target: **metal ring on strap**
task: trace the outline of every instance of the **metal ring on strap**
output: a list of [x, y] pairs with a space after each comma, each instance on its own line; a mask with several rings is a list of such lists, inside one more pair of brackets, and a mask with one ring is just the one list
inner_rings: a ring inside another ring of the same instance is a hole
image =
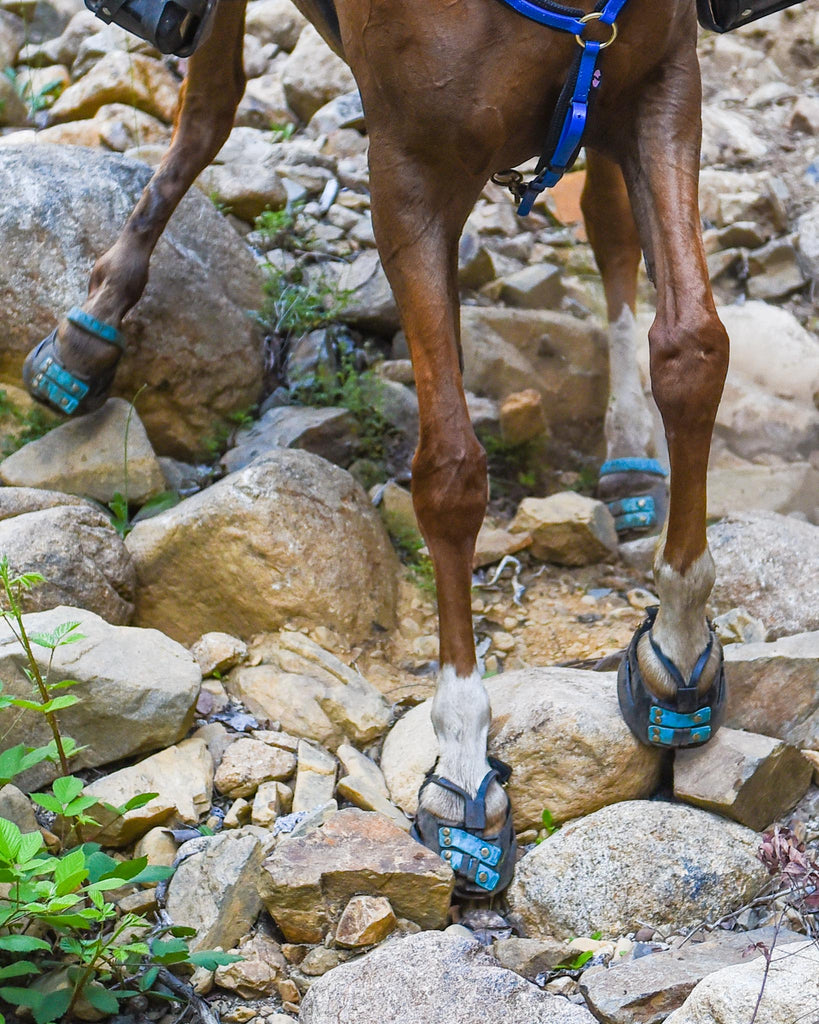
[[[609, 26], [611, 30], [611, 34], [608, 40], [599, 44], [601, 50], [606, 48], [612, 44], [617, 37], [618, 31], [616, 22], [611, 22]], [[603, 12], [599, 11], [593, 11], [579, 18], [578, 21], [583, 24], [596, 20], [600, 20], [603, 16]], [[579, 46], [585, 50], [587, 42], [580, 34], [576, 34], [575, 38]]]

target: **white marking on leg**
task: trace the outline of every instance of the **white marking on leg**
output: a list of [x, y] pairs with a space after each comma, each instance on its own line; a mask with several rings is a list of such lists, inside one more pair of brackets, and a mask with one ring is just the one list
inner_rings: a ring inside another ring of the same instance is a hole
[[[714, 561], [707, 547], [683, 574], [672, 568], [664, 559], [665, 539], [664, 534], [657, 548], [654, 566], [655, 585], [660, 601], [660, 608], [652, 631], [653, 639], [663, 653], [679, 670], [684, 678], [688, 679], [709, 640], [709, 631], [705, 613], [706, 603], [712, 589], [715, 577]], [[654, 694], [672, 696], [676, 691], [676, 684], [655, 656], [647, 635], [642, 638], [638, 650], [640, 666], [647, 686]], [[717, 668], [720, 646], [715, 642], [711, 657], [702, 675], [700, 691], [707, 689]]]
[[629, 307], [624, 305], [619, 317], [609, 325], [609, 398], [605, 421], [605, 433], [607, 449], [607, 459], [640, 456], [652, 457], [656, 454], [654, 442], [654, 422], [643, 389], [636, 355], [637, 335], [635, 318]]

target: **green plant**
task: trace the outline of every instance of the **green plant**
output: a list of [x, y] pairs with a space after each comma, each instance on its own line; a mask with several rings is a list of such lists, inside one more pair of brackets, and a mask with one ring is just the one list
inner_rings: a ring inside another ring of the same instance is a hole
[[209, 194], [209, 198], [216, 210], [223, 216], [229, 215], [232, 211], [232, 207], [222, 199], [218, 192], [214, 189]]
[[11, 455], [26, 444], [43, 436], [59, 424], [59, 420], [37, 405], [25, 411], [20, 409], [9, 397], [5, 390], [0, 389], [0, 418], [11, 420], [14, 425], [13, 435], [4, 437], [2, 444], [2, 453], [4, 457]]
[[560, 825], [555, 823], [552, 813], [548, 808], [544, 808], [541, 815], [542, 825], [542, 830], [545, 834], [538, 837], [535, 841], [536, 845], [542, 843], [547, 838], [559, 830]]
[[498, 434], [488, 431], [479, 431], [479, 438], [486, 452], [491, 499], [507, 499], [516, 502], [522, 497], [536, 489], [538, 483], [542, 449], [536, 442], [526, 442], [522, 444], [512, 444], [502, 439]]
[[302, 336], [310, 331], [337, 320], [349, 298], [349, 292], [339, 288], [337, 283], [323, 276], [307, 277], [300, 265], [288, 270], [281, 270], [268, 263], [264, 266], [265, 278], [263, 286], [265, 300], [257, 318], [267, 332], [289, 339]]
[[[105, 854], [97, 843], [85, 842], [67, 849], [62, 856], [49, 855], [41, 832], [25, 833], [13, 822], [0, 817], [0, 998], [8, 1006], [26, 1009], [37, 1024], [71, 1021], [81, 1002], [105, 1014], [117, 1013], [121, 1000], [149, 991], [161, 998], [177, 998], [156, 988], [162, 969], [180, 963], [211, 968], [239, 959], [232, 955], [210, 951], [190, 952], [186, 940], [195, 930], [154, 924], [141, 915], [121, 912], [105, 895], [107, 891], [165, 880], [173, 869], [149, 867], [145, 857], [119, 861]], [[76, 684], [74, 680], [49, 681], [55, 650], [81, 639], [77, 623], [67, 622], [44, 634], [27, 631], [22, 612], [23, 594], [44, 578], [36, 573], [13, 574], [6, 557], [0, 559], [0, 590], [8, 607], [1, 614], [22, 648], [25, 660], [24, 672], [35, 688], [34, 701], [0, 694], [0, 708], [12, 707], [44, 716], [52, 732], [52, 743], [36, 749], [20, 745], [0, 752], [0, 775], [4, 783], [47, 759], [59, 763], [62, 775], [53, 782], [50, 792], [33, 794], [32, 799], [47, 812], [57, 815], [68, 837], [100, 823], [88, 813], [98, 802], [83, 792], [84, 780], [68, 774], [68, 760], [79, 748], [60, 732], [56, 713], [78, 702], [77, 696], [58, 692]], [[103, 803], [103, 809], [117, 817], [147, 804], [156, 794], [144, 792], [118, 807]], [[35, 645], [50, 651], [46, 671], [41, 668], [32, 650]]]
[[254, 223], [254, 230], [260, 235], [261, 248], [267, 250], [276, 248], [290, 251], [309, 248], [308, 242], [302, 231], [298, 227], [298, 218], [304, 205], [303, 201], [287, 205], [279, 210], [266, 209], [256, 219]]
[[292, 122], [278, 123], [274, 122], [270, 126], [272, 137], [272, 141], [275, 143], [283, 142], [289, 140], [295, 132], [295, 126]]
[[254, 417], [251, 409], [241, 409], [228, 414], [224, 419], [216, 422], [213, 426], [210, 434], [203, 438], [201, 444], [210, 459], [215, 460], [225, 451], [232, 436], [237, 430], [249, 427], [254, 423]]

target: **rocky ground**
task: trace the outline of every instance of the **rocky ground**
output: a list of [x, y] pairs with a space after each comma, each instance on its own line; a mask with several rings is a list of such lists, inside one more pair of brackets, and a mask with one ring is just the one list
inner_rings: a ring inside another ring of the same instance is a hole
[[[819, 352], [814, 292], [819, 274], [817, 16], [807, 4], [731, 36], [701, 38], [705, 89], [702, 206], [711, 273], [733, 352], [709, 475], [709, 539], [719, 573], [710, 608], [727, 651], [728, 725], [711, 746], [670, 759], [636, 743], [617, 713], [613, 668], [653, 596], [649, 540], [618, 546], [608, 511], [591, 497], [601, 456], [607, 373], [602, 294], [578, 218], [582, 165], [528, 222], [517, 222], [509, 196], [489, 185], [468, 223], [460, 251], [466, 383], [472, 416], [489, 454], [493, 498], [475, 558], [473, 623], [494, 711], [490, 751], [508, 762], [521, 858], [509, 895], [490, 906], [451, 905], [452, 871], [407, 836], [419, 783], [437, 755], [429, 714], [437, 657], [434, 587], [407, 491], [417, 411], [411, 364], [371, 231], [364, 122], [350, 76], [285, 0], [250, 0], [245, 58], [250, 82], [229, 142], [180, 207], [158, 247], [146, 295], [124, 322], [129, 345], [112, 398], [99, 413], [60, 426], [18, 390], [21, 358], [62, 311], [82, 299], [93, 260], [110, 244], [166, 145], [184, 65], [95, 20], [78, 0], [0, 0], [0, 158], [2, 266], [0, 553], [47, 578], [28, 600], [31, 629], [78, 619], [85, 640], [57, 653], [54, 669], [79, 680], [80, 704], [61, 713], [62, 727], [84, 747], [74, 763], [93, 799], [117, 804], [142, 791], [158, 795], [97, 837], [108, 847], [178, 866], [169, 886], [121, 897], [121, 910], [160, 910], [198, 929], [197, 946], [240, 950], [244, 960], [192, 978], [223, 1022], [477, 1021], [494, 1005], [504, 1021], [749, 1021], [768, 967], [757, 1021], [784, 1022], [818, 1011], [816, 917], [759, 834], [787, 822], [782, 858], [809, 865], [819, 846]], [[25, 797], [50, 781], [41, 769], [0, 790], [0, 814], [57, 842], [58, 827]], [[46, 742], [35, 721], [1, 710], [4, 744]], [[8, 633], [0, 644], [0, 677], [14, 693], [27, 689]], [[141, 997], [117, 1021], [177, 1018]], [[650, 323], [650, 288], [642, 282], [642, 328]]]

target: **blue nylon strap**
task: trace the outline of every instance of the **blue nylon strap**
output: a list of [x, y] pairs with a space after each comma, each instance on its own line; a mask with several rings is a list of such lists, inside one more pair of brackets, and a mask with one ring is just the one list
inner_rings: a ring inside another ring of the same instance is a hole
[[493, 892], [500, 880], [500, 874], [491, 868], [480, 863], [467, 855], [457, 851], [452, 851], [451, 855], [447, 860], [455, 873], [461, 874], [480, 887], [488, 892]]
[[690, 714], [683, 714], [653, 705], [650, 710], [649, 717], [650, 724], [675, 728], [695, 728], [709, 723], [711, 719], [711, 708], [706, 706]]
[[94, 317], [78, 307], [74, 307], [65, 315], [68, 321], [81, 329], [125, 351], [125, 342], [121, 332], [114, 327]]
[[584, 25], [578, 20], [581, 15], [573, 15], [567, 8], [562, 12], [541, 6], [531, 0], [502, 0], [505, 4], [527, 18], [545, 26], [556, 30], [576, 34], [582, 33]]
[[75, 412], [80, 402], [88, 392], [89, 385], [75, 377], [49, 357], [32, 379], [31, 388], [49, 402], [69, 415]]
[[706, 742], [711, 736], [711, 726], [702, 726], [697, 729], [679, 729], [659, 727], [648, 725], [648, 737], [651, 743], [670, 747], [687, 746]]
[[635, 512], [615, 517], [615, 528], [618, 533], [622, 533], [629, 530], [638, 529], [643, 529], [655, 526], [657, 521], [656, 516], [648, 513], [638, 513]]
[[631, 471], [666, 477], [667, 473], [660, 463], [656, 459], [640, 458], [620, 458], [607, 461], [602, 464], [599, 473], [600, 477], [611, 474]]
[[607, 506], [612, 516], [616, 517], [631, 514], [644, 515], [650, 518], [656, 518], [656, 510], [653, 496], [649, 495], [641, 495], [608, 502]]
[[502, 847], [486, 841], [460, 828], [442, 826], [439, 830], [439, 842], [442, 847], [461, 851], [479, 860], [486, 865], [493, 867], [499, 863], [502, 855]]

